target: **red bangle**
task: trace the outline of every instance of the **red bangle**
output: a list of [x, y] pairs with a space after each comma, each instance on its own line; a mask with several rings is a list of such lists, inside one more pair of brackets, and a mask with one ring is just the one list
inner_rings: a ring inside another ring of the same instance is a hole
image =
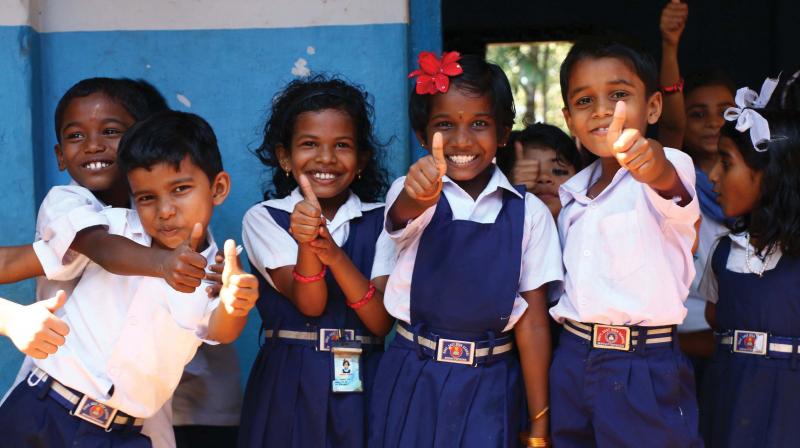
[[364, 296], [358, 301], [353, 303], [347, 302], [347, 306], [352, 309], [356, 310], [362, 307], [368, 303], [373, 298], [376, 291], [375, 285], [370, 281], [368, 289]]
[[311, 276], [305, 276], [297, 272], [296, 267], [292, 271], [293, 278], [297, 281], [301, 283], [312, 283], [320, 280], [324, 278], [326, 274], [327, 270], [327, 266], [324, 264], [322, 269], [318, 274]]
[[669, 94], [669, 93], [673, 93], [682, 92], [684, 87], [684, 80], [682, 77], [678, 82], [672, 85], [668, 86], [662, 86], [661, 89], [662, 93]]

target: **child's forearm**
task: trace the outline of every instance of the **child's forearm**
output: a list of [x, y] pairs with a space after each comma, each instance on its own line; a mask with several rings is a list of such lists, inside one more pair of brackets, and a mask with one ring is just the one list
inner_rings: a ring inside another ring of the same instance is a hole
[[548, 388], [548, 378], [551, 355], [550, 330], [547, 314], [545, 289], [544, 287], [524, 293], [523, 296], [528, 303], [528, 308], [514, 327], [514, 334], [519, 353], [531, 423], [530, 437], [546, 437], [548, 433], [549, 418], [549, 412], [543, 412], [549, 407]]
[[[658, 125], [658, 138], [664, 145], [675, 148], [682, 148], [686, 119], [684, 100], [682, 90], [663, 94], [663, 104], [662, 113]], [[681, 80], [678, 60], [678, 46], [665, 42], [662, 46], [662, 55], [660, 75], [660, 85], [665, 86], [677, 85]]]
[[[369, 290], [370, 282], [342, 251], [342, 256], [329, 266], [336, 281], [344, 294], [348, 303], [353, 304], [362, 300]], [[383, 304], [383, 283], [379, 289], [376, 284], [374, 294], [370, 300], [355, 310], [361, 320], [373, 334], [383, 337], [390, 331], [393, 323]]]
[[683, 206], [689, 203], [692, 198], [678, 175], [676, 168], [668, 159], [664, 158], [665, 164], [663, 168], [653, 180], [645, 182], [662, 197], [670, 199], [678, 197], [680, 198], [678, 205]]
[[18, 246], [0, 247], [0, 283], [5, 284], [24, 280], [45, 274], [41, 264], [31, 244]]
[[420, 201], [415, 199], [410, 196], [403, 189], [389, 210], [388, 217], [392, 230], [397, 230], [405, 228], [408, 222], [420, 216], [426, 210], [437, 203], [439, 195], [428, 201]]
[[86, 256], [108, 272], [119, 275], [158, 277], [163, 277], [163, 262], [170, 251], [157, 248], [144, 246], [122, 236], [110, 234], [105, 227], [96, 226], [81, 231], [76, 235], [70, 248]]
[[315, 281], [303, 282], [296, 280], [292, 272], [294, 270], [302, 276], [309, 277], [317, 275], [322, 271], [323, 265], [315, 254], [311, 251], [306, 243], [300, 243], [298, 249], [297, 263], [294, 267], [288, 266], [271, 271], [270, 275], [279, 292], [289, 299], [292, 304], [304, 315], [314, 317], [321, 315], [324, 311], [327, 304], [327, 286], [324, 278]]
[[243, 330], [247, 322], [247, 316], [233, 316], [226, 312], [224, 307], [221, 302], [218, 307], [213, 311], [209, 321], [208, 334], [207, 338], [225, 344], [235, 341], [239, 336]]
[[7, 327], [9, 320], [16, 309], [20, 305], [16, 303], [4, 298], [0, 298], [0, 336], [7, 336]]

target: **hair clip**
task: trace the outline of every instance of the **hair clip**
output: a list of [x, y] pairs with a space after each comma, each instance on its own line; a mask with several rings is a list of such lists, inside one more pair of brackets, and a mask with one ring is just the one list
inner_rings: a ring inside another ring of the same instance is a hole
[[736, 107], [730, 107], [725, 111], [724, 116], [725, 120], [730, 121], [736, 121], [736, 129], [740, 132], [750, 131], [751, 140], [755, 150], [759, 152], [765, 152], [767, 149], [767, 145], [771, 138], [768, 121], [754, 109], [763, 109], [769, 101], [779, 81], [779, 77], [775, 78], [767, 78], [762, 85], [760, 93], [757, 93], [748, 87], [744, 87], [737, 90], [735, 98]]
[[441, 60], [437, 58], [435, 53], [424, 51], [419, 54], [418, 62], [420, 69], [415, 70], [409, 74], [409, 78], [416, 77], [416, 94], [427, 94], [446, 93], [449, 88], [450, 81], [449, 77], [459, 75], [463, 73], [463, 69], [458, 62], [460, 58], [460, 53], [454, 51], [442, 53]]

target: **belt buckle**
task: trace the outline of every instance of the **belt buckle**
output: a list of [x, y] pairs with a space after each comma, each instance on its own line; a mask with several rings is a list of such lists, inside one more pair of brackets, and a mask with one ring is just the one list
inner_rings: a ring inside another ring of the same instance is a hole
[[344, 330], [332, 328], [319, 328], [318, 351], [330, 351], [331, 347], [331, 343], [342, 339], [347, 340], [355, 340], [355, 331], [351, 329], [346, 329]]
[[630, 327], [595, 324], [593, 327], [592, 348], [597, 348], [624, 351], [630, 351], [631, 335]]
[[76, 409], [70, 413], [74, 416], [89, 422], [108, 431], [113, 422], [118, 410], [91, 398], [85, 394], [78, 403]]
[[451, 339], [439, 338], [437, 346], [437, 355], [436, 360], [442, 362], [461, 364], [468, 365], [472, 365], [474, 360], [475, 342], [455, 340]]
[[732, 345], [734, 353], [742, 353], [758, 355], [766, 355], [768, 347], [768, 333], [760, 332], [741, 330], [734, 330]]

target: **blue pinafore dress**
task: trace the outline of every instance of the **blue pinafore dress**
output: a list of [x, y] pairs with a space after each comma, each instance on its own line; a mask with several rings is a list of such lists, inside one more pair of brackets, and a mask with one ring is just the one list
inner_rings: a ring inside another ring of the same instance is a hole
[[709, 447], [798, 447], [800, 442], [800, 357], [797, 353], [800, 342], [800, 258], [783, 254], [775, 268], [764, 272], [763, 277], [748, 273], [738, 273], [726, 269], [732, 241], [726, 237], [721, 240], [712, 258], [714, 272], [718, 281], [719, 296], [716, 311], [718, 337], [725, 336], [734, 330], [745, 330], [769, 333], [770, 341], [793, 345], [794, 354], [769, 352], [768, 356], [732, 352], [731, 345], [719, 344], [706, 377], [707, 402], [703, 409], [703, 431]]
[[[289, 300], [278, 292], [259, 274], [260, 294], [257, 306], [266, 335], [250, 374], [244, 397], [239, 438], [239, 447], [278, 447], [282, 448], [335, 447], [359, 448], [366, 445], [366, 404], [383, 347], [383, 344], [363, 344], [360, 369], [365, 392], [358, 393], [335, 393], [331, 391], [333, 362], [331, 352], [319, 350], [318, 340], [308, 341], [275, 337], [282, 330], [311, 333], [318, 333], [320, 329], [354, 329], [356, 336], [374, 337], [364, 325], [353, 310], [346, 306], [345, 297], [329, 270], [325, 278], [328, 294], [327, 307], [320, 317], [309, 317], [301, 314]], [[348, 238], [342, 248], [361, 273], [370, 277], [377, 239], [383, 227], [383, 207], [363, 212], [361, 217], [351, 220]], [[267, 207], [272, 218], [288, 232], [290, 213]]]
[[[519, 433], [526, 421], [524, 385], [518, 356], [515, 350], [481, 359], [474, 366], [437, 361], [435, 355], [421, 345], [401, 336], [399, 332], [380, 362], [370, 405], [369, 447], [375, 448], [422, 447], [475, 447], [485, 448], [519, 446]], [[445, 194], [441, 196], [431, 221], [422, 234], [413, 272], [410, 293], [411, 322], [398, 324], [408, 332], [432, 340], [443, 338], [480, 342], [479, 347], [499, 346], [513, 340], [513, 332], [502, 332], [508, 322], [519, 286], [524, 215], [524, 199], [504, 190], [503, 207], [494, 223], [479, 223], [466, 220], [455, 220]]]

